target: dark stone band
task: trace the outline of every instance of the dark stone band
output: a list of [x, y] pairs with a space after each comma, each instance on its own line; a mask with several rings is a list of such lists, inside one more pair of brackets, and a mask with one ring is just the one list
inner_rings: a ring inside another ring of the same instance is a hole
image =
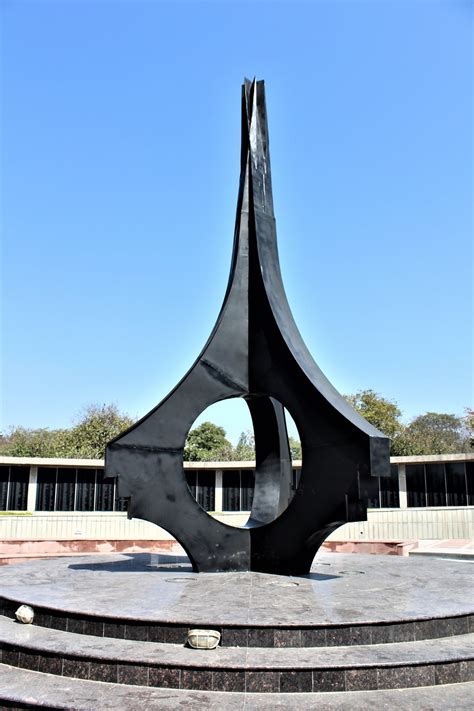
[[[361, 645], [413, 641], [454, 636], [474, 632], [474, 614], [449, 617], [424, 619], [412, 619], [400, 622], [337, 626], [333, 625], [288, 627], [276, 626], [249, 627], [241, 626], [216, 626], [210, 621], [208, 625], [200, 624], [217, 630], [221, 633], [221, 647], [313, 647]], [[142, 623], [118, 618], [106, 618], [83, 615], [71, 615], [35, 606], [34, 625], [76, 633], [104, 637], [161, 643], [184, 644], [190, 627], [196, 626], [191, 622], [187, 624]], [[15, 602], [2, 598], [0, 602], [0, 613], [13, 619], [20, 602]]]
[[464, 682], [474, 680], [474, 660], [464, 660], [456, 662], [397, 666], [375, 666], [354, 669], [250, 670], [191, 668], [182, 668], [110, 662], [55, 655], [4, 645], [1, 649], [1, 662], [8, 665], [55, 675], [116, 683], [166, 688], [255, 693], [259, 692], [286, 693], [321, 692], [400, 688]]

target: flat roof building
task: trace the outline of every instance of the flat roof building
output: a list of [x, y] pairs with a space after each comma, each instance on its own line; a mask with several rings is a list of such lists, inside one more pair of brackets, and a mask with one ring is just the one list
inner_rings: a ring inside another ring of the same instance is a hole
[[[156, 543], [171, 544], [174, 540], [169, 533], [149, 522], [138, 519], [127, 520], [127, 501], [119, 498], [115, 479], [104, 477], [104, 460], [58, 459], [2, 456], [0, 460], [0, 559], [5, 550], [16, 551], [15, 555], [28, 557], [28, 550], [38, 554], [42, 551], [85, 552], [96, 550], [124, 549], [122, 543], [137, 550], [148, 550]], [[457, 454], [391, 457], [391, 477], [379, 478], [379, 495], [369, 502], [368, 521], [346, 523], [328, 538], [328, 545], [332, 541], [395, 543], [424, 539], [474, 539], [474, 452]], [[212, 515], [232, 525], [244, 526], [252, 504], [255, 463], [250, 461], [235, 462], [185, 462], [184, 466], [189, 488], [201, 506]], [[293, 487], [298, 487], [301, 461], [293, 461]]]

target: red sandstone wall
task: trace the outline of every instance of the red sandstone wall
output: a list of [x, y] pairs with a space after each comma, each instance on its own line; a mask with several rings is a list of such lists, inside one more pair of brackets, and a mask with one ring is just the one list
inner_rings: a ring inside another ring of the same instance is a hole
[[[183, 550], [175, 540], [165, 540], [161, 541], [151, 540], [128, 541], [118, 540], [45, 540], [43, 541], [6, 541], [0, 542], [0, 565], [8, 564], [38, 558], [92, 554], [123, 553], [165, 553], [184, 554]], [[373, 541], [369, 542], [326, 541], [321, 549], [328, 552], [380, 554], [391, 555], [408, 555], [408, 551], [416, 547], [416, 542]]]

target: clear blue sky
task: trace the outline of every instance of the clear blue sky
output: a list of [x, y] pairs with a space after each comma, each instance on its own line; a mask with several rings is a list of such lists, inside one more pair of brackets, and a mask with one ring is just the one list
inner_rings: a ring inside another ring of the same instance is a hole
[[[3, 233], [2, 426], [65, 427], [85, 404], [114, 402], [132, 416], [142, 416], [164, 396], [191, 365], [208, 336], [220, 307], [228, 277], [238, 182], [240, 131], [240, 87], [244, 75], [266, 80], [275, 203], [283, 277], [293, 314], [315, 359], [336, 387], [345, 394], [368, 387], [399, 403], [406, 420], [430, 410], [460, 414], [472, 403], [472, 4], [463, 0], [370, 2], [255, 2], [25, 1], [2, 0], [2, 227]], [[249, 424], [241, 409], [226, 406], [203, 415], [224, 425], [233, 440]]]

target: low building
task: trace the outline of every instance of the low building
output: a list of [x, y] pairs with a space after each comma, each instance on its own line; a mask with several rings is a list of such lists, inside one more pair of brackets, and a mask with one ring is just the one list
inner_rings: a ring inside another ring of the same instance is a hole
[[[126, 502], [117, 496], [116, 480], [104, 477], [104, 460], [85, 460], [0, 457], [0, 559], [9, 560], [36, 556], [119, 550], [155, 550], [174, 547], [174, 540], [169, 533], [151, 523], [137, 519], [127, 520]], [[430, 539], [474, 539], [474, 453], [391, 458], [391, 477], [379, 479], [379, 496], [369, 502], [368, 521], [349, 523], [335, 531], [327, 540], [327, 547], [363, 550], [374, 552], [403, 552], [407, 542]], [[188, 484], [199, 504], [212, 515], [232, 525], [244, 525], [250, 510], [253, 496], [254, 462], [186, 462], [185, 467]], [[301, 462], [295, 461], [293, 465], [293, 486], [298, 486]]]

